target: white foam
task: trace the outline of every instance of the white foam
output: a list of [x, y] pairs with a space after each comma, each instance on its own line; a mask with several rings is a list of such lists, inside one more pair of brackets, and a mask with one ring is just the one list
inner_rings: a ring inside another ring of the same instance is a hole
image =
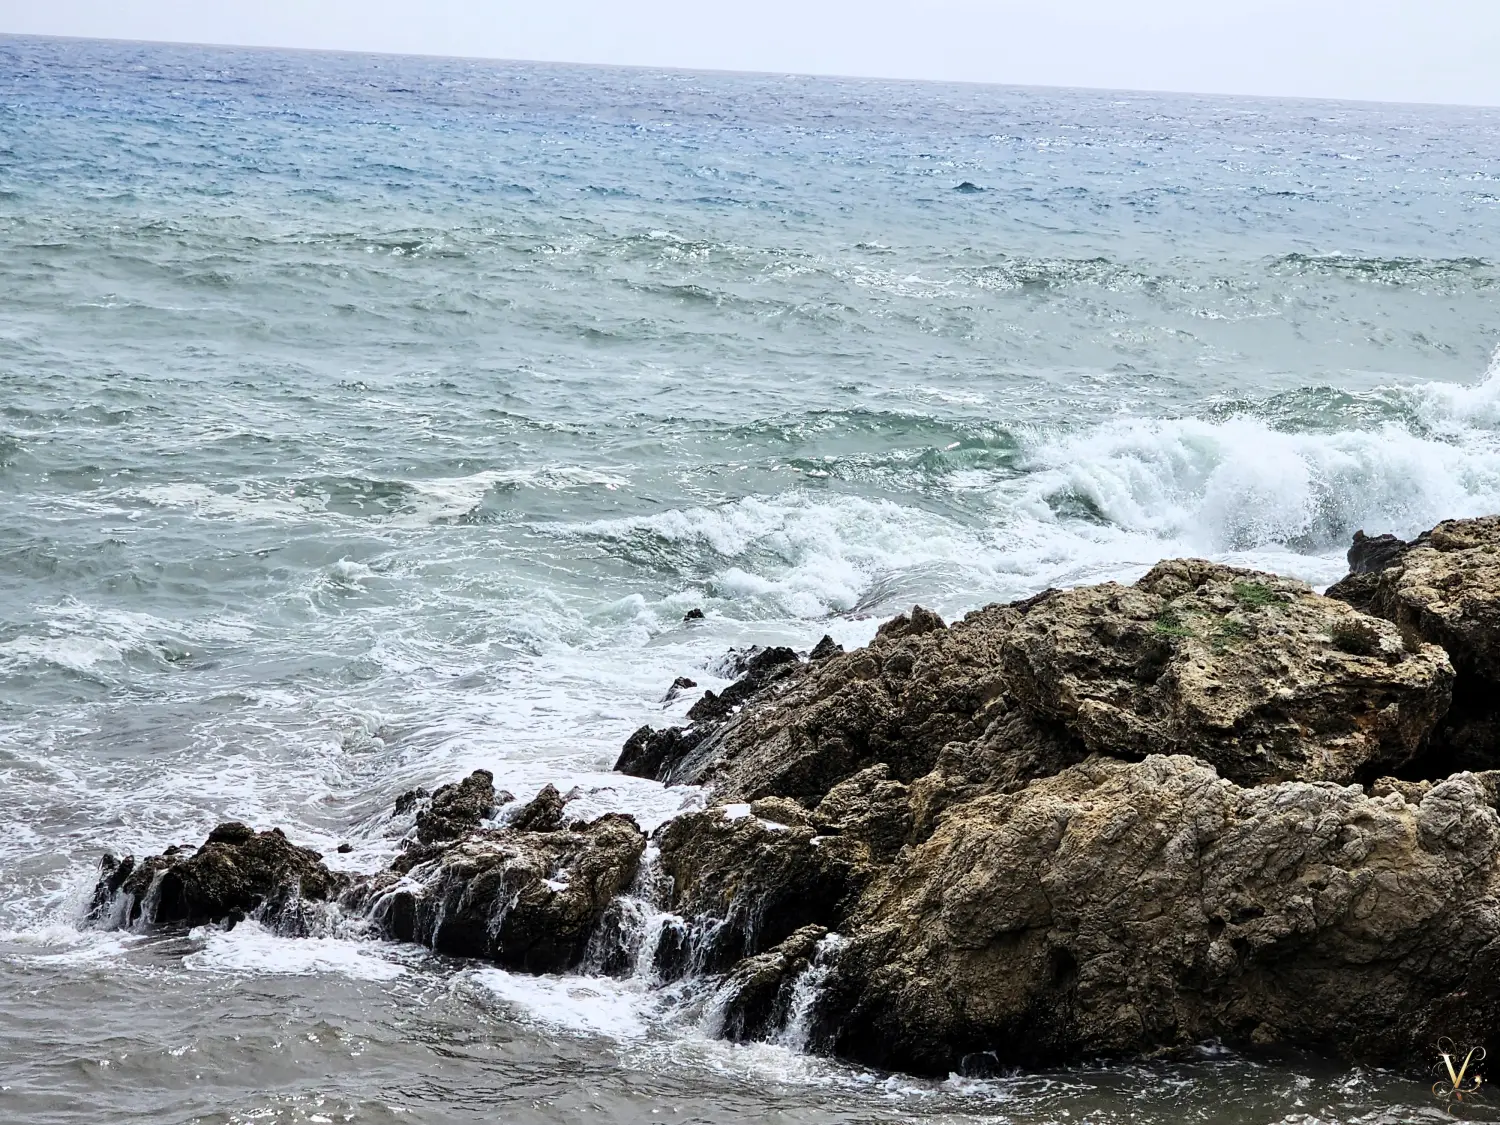
[[382, 946], [374, 943], [329, 937], [285, 937], [273, 933], [248, 919], [228, 931], [210, 927], [201, 927], [192, 931], [190, 937], [204, 944], [201, 949], [182, 958], [187, 969], [201, 972], [240, 975], [293, 975], [334, 974], [367, 981], [391, 981], [406, 972], [405, 966], [381, 956]]
[[484, 968], [467, 973], [468, 978], [510, 1005], [526, 1020], [566, 1031], [599, 1035], [621, 1040], [642, 1038], [648, 1030], [642, 1011], [644, 991], [638, 983], [605, 977], [557, 976], [534, 976], [515, 974], [496, 968]]

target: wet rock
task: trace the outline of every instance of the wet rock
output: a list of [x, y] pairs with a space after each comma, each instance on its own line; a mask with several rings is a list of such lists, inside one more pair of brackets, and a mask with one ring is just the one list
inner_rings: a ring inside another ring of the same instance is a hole
[[[511, 970], [539, 973], [562, 972], [579, 965], [590, 937], [613, 900], [631, 884], [647, 841], [632, 818], [611, 813], [588, 824], [537, 830], [512, 827], [475, 831], [452, 845], [410, 851], [397, 859], [390, 871], [374, 878], [345, 898], [352, 908], [366, 911], [380, 930], [396, 940], [415, 942], [452, 956], [483, 958]], [[550, 800], [530, 803], [539, 810], [561, 809]], [[550, 813], [538, 815], [531, 823], [550, 820]]]
[[685, 676], [676, 678], [670, 686], [664, 697], [662, 702], [670, 702], [678, 698], [683, 692], [697, 687], [697, 682]]
[[416, 814], [416, 838], [423, 843], [457, 838], [479, 827], [482, 821], [492, 815], [496, 806], [514, 799], [507, 793], [497, 795], [493, 785], [493, 774], [481, 768], [460, 782], [439, 787], [433, 794], [429, 805]]
[[550, 832], [562, 827], [567, 799], [550, 782], [529, 802], [515, 813], [509, 820], [508, 827], [517, 832]]
[[739, 1042], [769, 1038], [784, 1026], [790, 1013], [796, 979], [811, 966], [819, 942], [829, 933], [823, 926], [806, 926], [796, 931], [772, 949], [739, 962], [721, 987], [717, 1000], [717, 1033], [723, 1038]]
[[647, 725], [635, 731], [627, 741], [613, 768], [618, 772], [673, 784], [692, 783], [685, 775], [685, 766], [699, 746], [716, 734], [743, 704], [780, 690], [795, 680], [806, 668], [791, 648], [775, 647], [730, 652], [723, 663], [723, 670], [729, 675], [740, 677], [721, 693], [708, 690], [688, 711], [692, 726], [657, 730]]
[[1058, 722], [1092, 751], [1133, 758], [1157, 751], [1194, 754], [1214, 764], [1223, 775], [1245, 785], [1287, 779], [1347, 781], [1397, 769], [1409, 762], [1449, 706], [1454, 673], [1442, 649], [1403, 638], [1400, 630], [1287, 579], [1195, 560], [1176, 560], [1157, 565], [1134, 586], [1103, 585], [1056, 592], [1033, 602], [1005, 638], [1003, 657], [1007, 685], [1024, 708], [1041, 718]]
[[1003, 1065], [1052, 1065], [1079, 1056], [1147, 1051], [1218, 1038], [1231, 1045], [1285, 1045], [1396, 1065], [1423, 1064], [1437, 1034], [1486, 1037], [1500, 1012], [1500, 899], [1496, 899], [1500, 825], [1485, 786], [1470, 774], [1435, 784], [1415, 804], [1396, 794], [1368, 798], [1358, 788], [1293, 782], [1242, 789], [1193, 758], [1152, 756], [1138, 764], [1096, 758], [1010, 794], [983, 797], [949, 810], [932, 836], [870, 889], [845, 931], [851, 935], [819, 1004], [819, 1020], [836, 1052], [869, 1064], [931, 1074], [945, 1074], [970, 1052], [991, 1050]]
[[118, 861], [106, 854], [101, 865], [101, 878], [95, 890], [91, 915], [96, 924], [151, 927], [236, 922], [254, 913], [268, 924], [292, 933], [308, 930], [307, 904], [329, 902], [347, 886], [349, 877], [328, 871], [318, 852], [291, 844], [279, 828], [258, 832], [243, 823], [231, 822], [217, 826], [199, 848], [175, 847], [140, 861], [128, 856]]
[[398, 817], [409, 815], [419, 808], [423, 802], [430, 798], [431, 794], [426, 788], [416, 787], [399, 794], [394, 803], [393, 814]]
[[660, 851], [660, 869], [670, 881], [670, 910], [687, 920], [697, 935], [690, 940], [698, 971], [720, 971], [744, 957], [753, 956], [777, 944], [802, 927], [812, 925], [835, 928], [855, 902], [872, 872], [851, 849], [835, 837], [816, 841], [813, 827], [763, 821], [746, 807], [729, 806], [684, 815], [664, 825], [653, 838]]
[[705, 614], [703, 610], [696, 607], [687, 611], [684, 615], [683, 622], [691, 622], [705, 620]]
[[825, 660], [833, 656], [845, 653], [843, 646], [834, 641], [830, 635], [825, 634], [809, 653], [809, 660], [814, 662]]
[[948, 628], [937, 616], [919, 608], [887, 625], [869, 647], [806, 664], [782, 665], [790, 670], [750, 705], [701, 730], [696, 726], [670, 736], [662, 732], [637, 732], [621, 759], [662, 764], [651, 776], [676, 783], [712, 784], [719, 800], [746, 801], [784, 795], [814, 806], [836, 783], [868, 766], [884, 761], [894, 778], [905, 782], [931, 771], [941, 747], [952, 741], [970, 741], [981, 736], [1004, 692], [998, 657], [998, 641], [1019, 616], [1011, 607], [989, 607]]

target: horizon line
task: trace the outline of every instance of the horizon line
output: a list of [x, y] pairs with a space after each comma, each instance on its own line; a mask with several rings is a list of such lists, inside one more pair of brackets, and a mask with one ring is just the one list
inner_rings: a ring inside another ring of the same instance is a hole
[[1332, 104], [1337, 105], [1486, 110], [1500, 109], [1500, 103], [1421, 101], [1287, 94], [1257, 94], [1215, 91], [1007, 82], [990, 80], [904, 77], [885, 75], [743, 69], [513, 57], [494, 55], [460, 55], [413, 51], [394, 51], [351, 48], [295, 46], [261, 43], [209, 42], [191, 40], [149, 39], [0, 31], [0, 39], [56, 41], [162, 47], [183, 47], [219, 50], [239, 50], [459, 62], [471, 62], [627, 70], [661, 73], [863, 82], [894, 82], [941, 86], [967, 86], [1030, 91], [1062, 91], [1139, 96], [1168, 96]]

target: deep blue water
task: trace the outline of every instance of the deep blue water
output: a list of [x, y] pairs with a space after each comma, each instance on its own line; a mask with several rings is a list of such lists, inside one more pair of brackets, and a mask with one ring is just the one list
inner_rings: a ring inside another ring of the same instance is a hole
[[1421, 1094], [1380, 1076], [1226, 1062], [932, 1086], [865, 1074], [772, 1047], [732, 1048], [703, 1039], [690, 1007], [619, 983], [484, 976], [357, 940], [298, 944], [244, 929], [169, 944], [78, 929], [97, 854], [193, 840], [226, 816], [275, 825], [367, 869], [396, 847], [384, 813], [393, 794], [483, 765], [519, 795], [552, 779], [653, 822], [702, 797], [606, 774], [626, 733], [682, 711], [658, 701], [679, 673], [712, 685], [711, 662], [734, 643], [865, 639], [880, 619], [918, 600], [948, 614], [1052, 585], [1134, 575], [1164, 555], [1199, 554], [1331, 582], [1353, 530], [1415, 532], [1442, 518], [1500, 509], [1500, 111], [733, 75], [0, 38], [0, 1115], [30, 1122], [319, 1120], [647, 1120], [659, 1108], [683, 1120], [947, 1120], [1292, 1122], [1418, 1120]]

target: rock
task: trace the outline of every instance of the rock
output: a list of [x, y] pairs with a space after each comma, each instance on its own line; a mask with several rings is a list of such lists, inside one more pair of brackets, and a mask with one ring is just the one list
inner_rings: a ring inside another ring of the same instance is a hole
[[716, 1002], [716, 1031], [719, 1037], [739, 1042], [768, 1038], [785, 1025], [793, 1003], [793, 992], [797, 978], [811, 967], [819, 942], [829, 933], [823, 926], [805, 926], [767, 952], [740, 961], [720, 989]]
[[710, 724], [675, 732], [640, 731], [633, 735], [620, 759], [636, 773], [674, 783], [713, 784], [717, 799], [744, 802], [767, 796], [788, 796], [813, 806], [838, 782], [866, 767], [884, 761], [896, 780], [907, 781], [929, 772], [945, 743], [979, 738], [999, 707], [1004, 686], [998, 663], [998, 640], [1020, 616], [1011, 607], [989, 607], [947, 629], [937, 616], [919, 608], [889, 623], [868, 648], [792, 666], [747, 706]]
[[417, 787], [404, 792], [397, 797], [394, 803], [393, 814], [398, 817], [413, 813], [421, 804], [432, 795], [426, 788]]
[[1371, 611], [1426, 642], [1442, 646], [1448, 653], [1459, 675], [1481, 680], [1493, 687], [1500, 687], [1500, 516], [1480, 519], [1445, 521], [1401, 553], [1399, 562], [1380, 571]]
[[[1329, 595], [1363, 605], [1368, 612], [1388, 620], [1414, 642], [1439, 645], [1449, 654], [1456, 672], [1452, 705], [1417, 768], [1426, 777], [1440, 777], [1460, 769], [1481, 770], [1500, 765], [1500, 516], [1475, 519], [1445, 521], [1408, 544], [1387, 536], [1357, 541], [1350, 552], [1351, 575], [1328, 590]], [[1371, 543], [1381, 547], [1372, 555]]]
[[347, 842], [341, 842], [336, 849], [337, 854], [351, 854], [354, 850], [353, 845]]
[[613, 768], [618, 772], [673, 784], [685, 783], [682, 766], [699, 746], [717, 732], [744, 703], [782, 689], [807, 669], [789, 647], [730, 651], [723, 663], [723, 671], [738, 678], [721, 694], [709, 690], [689, 709], [688, 716], [693, 725], [686, 728], [674, 727], [659, 731], [645, 725], [633, 733], [626, 743]]
[[921, 635], [947, 627], [939, 615], [916, 604], [908, 614], [901, 614], [884, 623], [877, 631], [877, 636], [892, 638]]
[[811, 820], [821, 834], [841, 836], [868, 846], [870, 859], [891, 859], [907, 841], [914, 824], [907, 786], [889, 777], [889, 767], [883, 762], [859, 772], [834, 786], [813, 811]]
[[695, 607], [687, 611], [684, 615], [683, 622], [692, 622], [706, 619], [704, 611], [700, 608]]
[[430, 804], [416, 814], [416, 838], [424, 843], [457, 838], [479, 827], [481, 821], [492, 815], [496, 806], [514, 799], [507, 793], [497, 795], [493, 785], [493, 776], [488, 770], [475, 771], [461, 782], [442, 786], [433, 793]]
[[845, 650], [843, 646], [834, 641], [830, 635], [825, 634], [809, 653], [809, 660], [814, 662], [825, 660], [833, 656], [842, 654]]
[[670, 881], [669, 909], [686, 920], [692, 932], [686, 942], [693, 950], [693, 969], [718, 972], [744, 957], [759, 954], [807, 925], [835, 928], [855, 902], [872, 872], [845, 843], [833, 837], [814, 842], [817, 834], [810, 826], [763, 822], [746, 808], [718, 807], [678, 817], [662, 826], [655, 835], [661, 871]]
[[[509, 828], [477, 830], [455, 844], [409, 851], [395, 861], [390, 872], [376, 876], [347, 899], [352, 908], [365, 910], [380, 930], [396, 940], [415, 942], [452, 956], [484, 958], [510, 970], [540, 973], [568, 971], [581, 961], [590, 937], [612, 901], [632, 883], [647, 840], [631, 818], [612, 813], [586, 825], [540, 830]], [[548, 801], [536, 809], [561, 808]]]
[[1423, 1065], [1438, 1034], [1481, 1042], [1500, 1016], [1500, 902], [1497, 879], [1500, 826], [1485, 784], [1461, 774], [1431, 787], [1415, 805], [1396, 795], [1368, 798], [1356, 787], [1290, 782], [1243, 789], [1192, 758], [1151, 756], [1137, 763], [1095, 758], [1010, 794], [987, 796], [949, 810], [933, 835], [873, 886], [846, 925], [849, 938], [818, 1005], [819, 1033], [837, 1053], [867, 1064], [930, 1074], [947, 1074], [972, 1052], [991, 1051], [1002, 1065], [1057, 1065], [1069, 1059], [1187, 1045], [1217, 1038], [1232, 1046], [1278, 1044], [1390, 1065]]
[[1161, 562], [1131, 588], [1111, 583], [1057, 592], [1032, 601], [1005, 640], [1002, 657], [1007, 685], [1024, 708], [1041, 718], [1060, 722], [1091, 751], [1135, 758], [1155, 751], [1193, 754], [1214, 764], [1224, 776], [1247, 785], [1294, 778], [1343, 782], [1397, 770], [1410, 761], [1450, 704], [1453, 674], [1446, 654], [1434, 645], [1407, 642], [1398, 629], [1287, 579], [1195, 560]]
[[230, 822], [217, 826], [200, 848], [176, 847], [139, 862], [129, 855], [120, 861], [105, 855], [90, 914], [96, 924], [152, 927], [227, 922], [232, 924], [252, 914], [287, 932], [305, 932], [308, 927], [306, 904], [329, 902], [348, 885], [348, 877], [326, 870], [318, 852], [292, 845], [278, 828], [258, 833], [244, 823]]
[[562, 796], [554, 785], [548, 783], [537, 795], [510, 818], [507, 827], [518, 832], [550, 832], [562, 827], [567, 799]]
[[664, 697], [662, 702], [671, 702], [680, 696], [683, 692], [698, 687], [696, 681], [684, 676], [675, 678]]

